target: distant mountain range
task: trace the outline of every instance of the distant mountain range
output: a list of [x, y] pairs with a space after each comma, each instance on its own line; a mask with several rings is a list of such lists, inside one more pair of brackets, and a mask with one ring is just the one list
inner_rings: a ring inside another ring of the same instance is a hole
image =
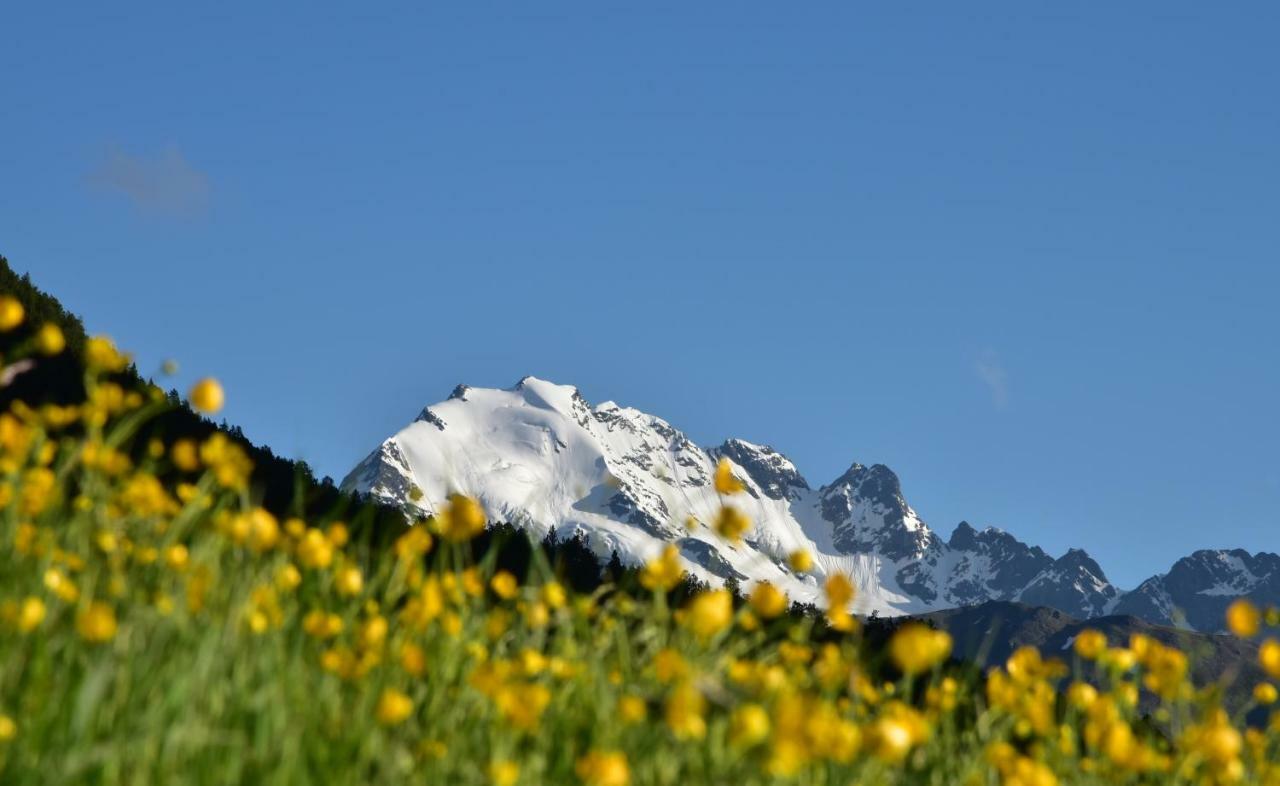
[[[923, 522], [905, 499], [897, 475], [886, 466], [854, 464], [831, 483], [813, 488], [790, 460], [773, 448], [735, 439], [704, 450], [663, 419], [610, 401], [591, 406], [575, 388], [527, 376], [509, 390], [457, 387], [445, 402], [431, 405], [358, 464], [342, 483], [342, 489], [367, 495], [417, 516], [428, 514], [453, 491], [479, 498], [492, 519], [509, 521], [541, 534], [554, 527], [563, 536], [579, 530], [602, 558], [614, 553], [634, 565], [653, 557], [666, 543], [677, 545], [688, 570], [703, 581], [775, 582], [796, 601], [821, 603], [821, 582], [835, 570], [850, 575], [859, 588], [854, 613], [888, 615], [921, 614], [998, 600], [1056, 609], [1078, 620], [1128, 614], [1150, 623], [1212, 632], [1221, 628], [1225, 607], [1241, 595], [1265, 604], [1280, 604], [1280, 555], [1236, 550], [1199, 550], [1126, 593], [1113, 585], [1093, 558], [1078, 548], [1056, 557], [997, 528], [978, 529], [962, 521], [945, 541]], [[747, 490], [729, 500], [755, 522], [740, 544], [727, 543], [710, 528], [722, 501], [713, 488], [713, 472], [720, 458], [728, 459]], [[798, 549], [814, 555], [813, 570], [801, 574], [788, 567], [787, 556]]]

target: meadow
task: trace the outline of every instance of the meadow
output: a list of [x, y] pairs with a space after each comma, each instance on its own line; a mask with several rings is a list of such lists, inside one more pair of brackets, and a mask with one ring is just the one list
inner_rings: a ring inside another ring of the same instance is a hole
[[[8, 784], [302, 784], [306, 783], [577, 784], [959, 784], [1021, 786], [1064, 784], [1280, 784], [1280, 713], [1250, 728], [1243, 715], [1278, 700], [1272, 681], [1255, 685], [1250, 705], [1227, 712], [1221, 683], [1190, 684], [1187, 654], [1143, 636], [1115, 642], [1092, 630], [1054, 658], [1026, 648], [983, 675], [952, 662], [949, 635], [911, 621], [874, 640], [846, 610], [856, 589], [841, 575], [826, 582], [827, 612], [798, 609], [767, 583], [748, 588], [745, 598], [715, 587], [688, 592], [673, 548], [641, 568], [636, 589], [605, 583], [590, 593], [575, 591], [556, 564], [535, 547], [527, 571], [511, 572], [492, 551], [471, 548], [489, 523], [476, 501], [456, 495], [435, 516], [372, 539], [357, 524], [297, 506], [292, 516], [270, 511], [254, 496], [254, 461], [222, 432], [166, 440], [145, 427], [177, 404], [156, 386], [132, 387], [117, 380], [130, 361], [109, 339], [95, 336], [83, 345], [83, 401], [12, 405], [0, 418], [0, 782]], [[0, 296], [0, 332], [26, 331], [2, 360], [5, 367], [44, 362], [69, 350], [57, 324], [30, 324], [19, 300]], [[1280, 681], [1280, 642], [1268, 637], [1280, 614], [1239, 601], [1225, 621], [1234, 635], [1263, 638], [1258, 657], [1266, 674]], [[724, 464], [715, 481], [724, 503], [716, 525], [723, 538], [740, 538], [752, 525], [733, 505], [741, 486]], [[223, 388], [208, 378], [188, 391], [189, 406], [211, 416], [223, 407]], [[808, 555], [796, 553], [792, 565], [803, 571]]]

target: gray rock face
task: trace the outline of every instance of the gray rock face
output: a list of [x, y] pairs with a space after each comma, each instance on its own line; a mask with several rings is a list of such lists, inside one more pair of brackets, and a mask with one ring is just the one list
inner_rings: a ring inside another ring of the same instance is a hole
[[855, 462], [840, 478], [820, 490], [822, 517], [833, 525], [833, 546], [845, 553], [875, 552], [895, 561], [910, 558], [923, 558], [939, 549], [941, 542], [924, 524], [906, 502], [897, 476], [888, 468], [879, 464], [867, 467]]
[[958, 602], [964, 604], [977, 603], [992, 599], [1009, 601], [1015, 597], [1055, 561], [1039, 547], [1029, 546], [1003, 530], [988, 527], [980, 532], [963, 520], [951, 536], [947, 546], [960, 558], [955, 574], [956, 579], [951, 588], [951, 595]]
[[1280, 555], [1264, 552], [1253, 554], [1237, 548], [1233, 550], [1200, 550], [1176, 562], [1168, 573], [1150, 578], [1118, 602], [1116, 612], [1130, 614], [1161, 624], [1175, 624], [1203, 631], [1217, 631], [1223, 629], [1225, 610], [1238, 597], [1248, 598], [1262, 606], [1280, 605]]
[[729, 439], [718, 448], [709, 451], [714, 458], [727, 457], [745, 470], [760, 488], [763, 493], [772, 499], [780, 500], [795, 496], [797, 491], [810, 489], [808, 484], [789, 459], [769, 446], [759, 446], [737, 439]]
[[1020, 602], [1051, 607], [1082, 618], [1088, 618], [1106, 614], [1119, 592], [1106, 578], [1102, 570], [1088, 554], [1078, 549], [1071, 549], [1036, 576], [1018, 596]]

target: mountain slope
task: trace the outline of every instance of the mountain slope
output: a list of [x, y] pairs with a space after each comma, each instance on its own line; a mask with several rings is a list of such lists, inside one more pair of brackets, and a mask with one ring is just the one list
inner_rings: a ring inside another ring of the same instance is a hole
[[[341, 487], [405, 508], [412, 516], [426, 516], [452, 492], [464, 492], [481, 500], [491, 518], [513, 522], [541, 534], [554, 527], [563, 534], [580, 531], [601, 557], [615, 551], [633, 565], [653, 557], [666, 543], [676, 544], [689, 570], [702, 581], [773, 581], [797, 601], [820, 603], [822, 582], [834, 571], [851, 575], [860, 590], [853, 611], [894, 615], [972, 604], [993, 599], [1042, 603], [1082, 617], [1107, 612], [1119, 594], [1092, 559], [1076, 550], [1056, 559], [996, 529], [979, 532], [963, 522], [948, 542], [936, 535], [907, 503], [897, 476], [884, 465], [854, 464], [833, 482], [814, 489], [789, 459], [771, 448], [736, 439], [705, 451], [665, 420], [609, 401], [592, 407], [575, 388], [527, 376], [508, 391], [459, 386], [446, 401], [426, 407], [412, 423], [383, 443], [348, 475]], [[722, 503], [712, 484], [715, 463], [726, 458], [747, 489], [731, 501], [755, 522], [742, 543], [733, 546], [709, 527]], [[814, 569], [805, 575], [788, 568], [787, 555], [802, 548], [814, 556]]]

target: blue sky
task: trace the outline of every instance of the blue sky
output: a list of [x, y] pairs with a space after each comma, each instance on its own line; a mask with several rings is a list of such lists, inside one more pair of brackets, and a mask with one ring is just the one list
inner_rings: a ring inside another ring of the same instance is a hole
[[394, 5], [356, 15], [320, 4], [216, 4], [198, 13], [169, 3], [71, 9], [29, 2], [0, 11], [0, 252], [152, 369], [171, 356], [183, 363], [178, 385], [208, 372], [229, 386], [228, 416], [251, 436], [336, 477], [457, 382], [506, 387], [526, 373], [577, 384], [591, 401], [613, 399], [662, 415], [706, 444], [735, 435], [786, 451], [815, 484], [831, 480], [854, 460], [894, 467], [912, 504], [945, 537], [959, 520], [1000, 526], [1053, 552], [1085, 546], [1120, 585], [1132, 585], [1198, 546], [1280, 550], [1280, 385], [1277, 247], [1280, 170], [1280, 6], [1264, 2], [1223, 5], [1167, 1], [1117, 4], [586, 3]]

